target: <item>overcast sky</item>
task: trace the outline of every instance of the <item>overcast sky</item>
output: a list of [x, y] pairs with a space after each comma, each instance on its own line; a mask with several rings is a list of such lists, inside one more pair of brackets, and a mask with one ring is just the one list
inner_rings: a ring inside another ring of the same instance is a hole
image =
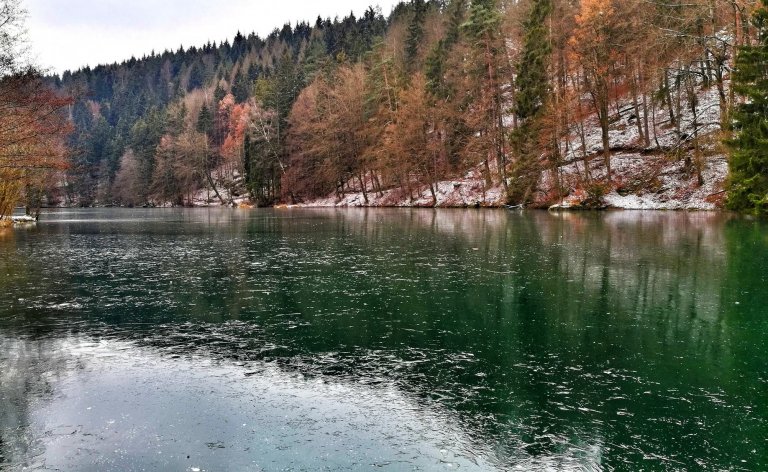
[[151, 52], [203, 44], [208, 41], [231, 40], [239, 29], [245, 34], [253, 31], [263, 36], [287, 22], [294, 24], [298, 20], [314, 21], [318, 15], [325, 17], [345, 16], [352, 10], [358, 16], [371, 4], [379, 6], [386, 17], [396, 0], [227, 0], [223, 1], [205, 0], [24, 0], [29, 14], [28, 29], [34, 55], [39, 66], [58, 73], [88, 65], [118, 62], [133, 56], [140, 57]]

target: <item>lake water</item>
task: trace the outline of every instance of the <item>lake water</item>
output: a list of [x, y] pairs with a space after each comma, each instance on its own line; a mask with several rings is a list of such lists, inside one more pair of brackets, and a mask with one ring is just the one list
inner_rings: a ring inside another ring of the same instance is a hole
[[768, 224], [718, 214], [631, 212], [560, 214], [475, 210], [71, 210], [46, 213], [37, 227], [0, 233], [0, 470], [49, 469], [76, 471], [187, 470], [563, 470], [567, 471], [768, 470]]

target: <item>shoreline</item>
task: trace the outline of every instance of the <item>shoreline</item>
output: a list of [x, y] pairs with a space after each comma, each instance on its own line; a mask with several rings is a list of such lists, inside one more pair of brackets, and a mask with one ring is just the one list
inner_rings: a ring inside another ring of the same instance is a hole
[[[85, 207], [79, 206], [63, 206], [43, 207], [42, 210], [69, 210], [106, 209], [129, 210], [159, 210], [182, 209], [199, 210], [216, 209], [249, 210], [272, 209], [280, 210], [307, 209], [405, 209], [432, 210], [489, 210], [530, 211], [560, 213], [599, 213], [625, 211], [637, 212], [635, 211], [654, 212], [721, 213], [726, 214], [735, 212], [722, 208], [701, 208], [697, 207], [683, 208], [634, 208], [610, 206], [594, 208], [575, 206], [571, 207], [561, 206], [544, 207], [536, 206], [521, 207], [502, 205], [482, 205], [478, 206], [470, 205], [463, 206], [457, 205], [424, 206], [418, 205], [330, 205], [308, 204], [278, 204], [270, 206], [240, 205], [241, 206], [221, 205], [166, 206], [161, 205], [150, 207], [94, 206]], [[14, 226], [12, 222], [3, 219], [0, 223], [0, 228]]]

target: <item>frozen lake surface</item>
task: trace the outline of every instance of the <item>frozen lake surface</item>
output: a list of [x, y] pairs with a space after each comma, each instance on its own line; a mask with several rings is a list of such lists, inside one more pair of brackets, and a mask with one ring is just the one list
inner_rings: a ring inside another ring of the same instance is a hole
[[226, 470], [585, 470], [768, 470], [768, 224], [711, 213], [613, 212], [598, 214], [456, 210], [337, 209], [240, 211], [216, 210], [66, 210], [44, 213], [38, 225], [0, 234], [0, 470], [134, 471], [145, 470], [215, 471]]

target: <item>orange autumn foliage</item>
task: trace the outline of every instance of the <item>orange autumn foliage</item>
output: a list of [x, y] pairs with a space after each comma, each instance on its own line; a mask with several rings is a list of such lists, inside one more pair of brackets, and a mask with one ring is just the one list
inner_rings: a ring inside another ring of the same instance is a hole
[[242, 158], [244, 138], [248, 130], [251, 121], [252, 105], [247, 102], [240, 104], [232, 104], [229, 110], [228, 116], [229, 120], [227, 124], [227, 133], [221, 147], [221, 154], [224, 159], [230, 161], [239, 162]]
[[70, 98], [60, 96], [50, 89], [36, 73], [28, 72], [7, 77], [0, 81], [0, 219], [10, 215], [14, 207], [26, 196], [27, 200], [38, 199], [43, 190], [51, 186], [51, 181], [58, 172], [67, 168], [67, 150], [65, 144], [65, 139], [72, 129], [65, 112], [71, 102]]

